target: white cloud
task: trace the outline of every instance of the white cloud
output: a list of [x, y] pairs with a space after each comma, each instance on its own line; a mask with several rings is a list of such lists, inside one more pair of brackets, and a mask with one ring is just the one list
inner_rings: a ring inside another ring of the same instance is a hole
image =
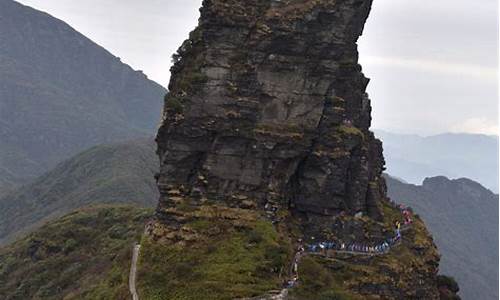
[[[493, 133], [498, 127], [496, 123], [489, 121], [498, 119], [497, 64], [498, 60], [497, 27], [497, 5], [497, 0], [485, 0], [479, 4], [464, 0], [423, 0], [419, 1], [403, 0], [381, 0], [375, 2], [359, 45], [360, 58], [365, 74], [372, 79], [367, 89], [372, 100], [374, 125], [407, 133], [434, 134], [451, 131], [459, 131]], [[188, 35], [197, 22], [201, 0], [89, 0], [79, 1], [57, 0], [17, 0], [23, 3], [32, 5], [62, 19], [136, 69], [140, 69], [152, 79], [167, 87], [169, 80], [170, 56]]]
[[495, 68], [472, 64], [468, 64], [451, 62], [435, 61], [424, 59], [417, 59], [396, 57], [362, 56], [361, 61], [362, 65], [379, 65], [413, 69], [433, 72], [475, 77], [490, 81], [497, 81], [497, 69]]
[[499, 129], [498, 122], [496, 121], [489, 120], [485, 118], [471, 118], [460, 124], [453, 125], [451, 130], [452, 132], [461, 133], [474, 133], [478, 134], [499, 135]]

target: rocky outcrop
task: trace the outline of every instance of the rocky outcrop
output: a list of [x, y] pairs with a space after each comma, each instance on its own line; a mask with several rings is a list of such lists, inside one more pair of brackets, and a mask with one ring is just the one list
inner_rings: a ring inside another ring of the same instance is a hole
[[161, 196], [158, 212], [159, 218], [168, 219], [164, 209], [173, 205], [172, 190], [194, 205], [209, 200], [237, 206], [250, 202], [259, 207], [288, 208], [314, 219], [337, 214], [343, 211], [351, 213], [363, 212], [373, 217], [380, 217], [379, 201], [385, 197], [385, 184], [381, 174], [384, 163], [381, 144], [369, 130], [371, 106], [365, 90], [369, 80], [361, 73], [356, 42], [361, 33], [371, 5], [370, 0], [314, 1], [234, 0], [230, 1], [208, 0], [203, 2], [199, 24], [174, 57], [169, 93], [165, 98], [164, 118], [157, 136], [161, 168], [158, 179]]
[[[155, 220], [147, 225], [144, 242], [144, 269], [156, 269], [155, 278], [167, 278], [171, 282], [190, 282], [189, 290], [145, 281], [141, 284], [147, 293], [152, 293], [149, 287], [156, 284], [153, 294], [186, 293], [188, 299], [194, 299], [210, 285], [216, 299], [237, 299], [268, 295], [270, 290], [280, 290], [282, 281], [294, 276], [287, 271], [299, 246], [329, 239], [375, 245], [393, 235], [395, 222], [402, 219], [401, 210], [387, 202], [385, 181], [381, 176], [384, 166], [381, 144], [370, 131], [371, 105], [365, 90], [369, 80], [362, 75], [356, 44], [370, 10], [371, 0], [306, 0], [284, 1], [260, 0], [204, 0], [198, 26], [175, 54], [169, 93], [165, 98], [163, 120], [157, 136], [158, 149], [161, 165], [157, 180], [161, 196]], [[321, 299], [341, 297], [371, 299], [438, 299], [437, 276], [439, 254], [423, 223], [417, 218], [415, 225], [403, 238], [401, 246], [386, 255], [364, 257], [339, 255], [331, 259], [308, 257], [299, 264], [300, 278], [287, 299]], [[179, 258], [171, 253], [177, 253], [188, 263], [193, 264], [187, 276], [175, 271]], [[255, 238], [255, 229], [264, 226], [272, 238]], [[259, 245], [257, 241], [271, 242], [273, 247]], [[268, 276], [262, 285], [254, 278]], [[241, 256], [226, 255], [228, 249]], [[242, 278], [237, 274], [246, 274], [251, 278]], [[269, 259], [272, 252], [278, 259]]]

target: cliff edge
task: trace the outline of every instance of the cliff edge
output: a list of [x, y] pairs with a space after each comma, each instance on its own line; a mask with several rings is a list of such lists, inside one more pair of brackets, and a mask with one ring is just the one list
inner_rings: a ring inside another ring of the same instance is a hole
[[139, 292], [147, 296], [164, 295], [165, 299], [199, 299], [200, 295], [213, 299], [232, 299], [259, 296], [282, 287], [283, 282], [302, 274], [290, 290], [276, 296], [288, 299], [439, 299], [437, 276], [439, 255], [431, 237], [418, 217], [397, 245], [382, 255], [361, 255], [336, 251], [334, 256], [305, 255], [299, 262], [297, 249], [321, 241], [334, 241], [339, 244], [377, 245], [394, 237], [394, 223], [403, 218], [400, 210], [387, 200], [381, 142], [370, 132], [371, 104], [365, 91], [369, 80], [364, 76], [358, 63], [357, 39], [361, 34], [373, 1], [365, 0], [307, 0], [285, 1], [259, 0], [204, 0], [199, 24], [173, 57], [172, 75], [165, 101], [162, 123], [157, 133], [158, 153], [161, 163], [157, 181], [161, 196], [154, 220], [147, 226], [140, 270]]

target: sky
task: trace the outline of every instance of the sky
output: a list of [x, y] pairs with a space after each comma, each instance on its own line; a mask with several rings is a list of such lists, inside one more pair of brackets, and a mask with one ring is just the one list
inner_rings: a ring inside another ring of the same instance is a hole
[[[498, 5], [496, 0], [471, 1], [467, 0], [374, 0], [372, 11], [359, 40], [360, 61], [365, 75], [371, 79], [368, 89], [373, 108], [373, 128], [398, 133], [430, 135], [446, 132], [458, 132], [498, 134]], [[168, 85], [171, 56], [197, 23], [201, 0], [22, 0], [18, 2], [46, 12], [64, 21], [136, 69], [141, 70], [151, 79], [163, 85]]]

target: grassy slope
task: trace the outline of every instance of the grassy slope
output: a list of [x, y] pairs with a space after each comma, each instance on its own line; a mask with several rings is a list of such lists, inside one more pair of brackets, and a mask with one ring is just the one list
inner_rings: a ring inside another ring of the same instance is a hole
[[[138, 288], [141, 299], [151, 300], [172, 299], [182, 300], [197, 299], [231, 299], [266, 295], [269, 291], [280, 289], [287, 275], [294, 252], [293, 242], [297, 237], [296, 228], [287, 227], [283, 224], [273, 225], [254, 210], [207, 205], [197, 209], [191, 207], [169, 208], [170, 212], [183, 221], [182, 226], [177, 229], [158, 223], [151, 228], [152, 235], [142, 237], [142, 246], [138, 272]], [[106, 206], [81, 209], [43, 227], [36, 232], [6, 248], [0, 249], [0, 299], [128, 299], [127, 280], [133, 242], [141, 239], [145, 221], [151, 216], [152, 210], [123, 206]], [[380, 295], [388, 295], [387, 299], [404, 296], [408, 299], [420, 299], [416, 286], [432, 289], [435, 283], [431, 274], [437, 261], [437, 253], [422, 222], [416, 217], [414, 227], [404, 234], [404, 242], [387, 255], [372, 257], [341, 255], [328, 259], [310, 256], [303, 258], [299, 266], [300, 284], [290, 292], [293, 300], [318, 299], [379, 299]], [[388, 228], [399, 215], [398, 210], [386, 205], [384, 209]], [[164, 237], [156, 241], [149, 237]]]
[[[257, 211], [235, 208], [225, 208], [213, 205], [207, 205], [195, 209], [181, 206], [177, 208], [168, 208], [168, 213], [179, 221], [180, 229], [158, 223], [152, 227], [150, 236], [143, 238], [141, 257], [139, 263], [139, 293], [146, 299], [176, 299], [180, 300], [199, 299], [232, 299], [264, 295], [271, 290], [280, 289], [287, 276], [294, 251], [293, 241], [301, 235], [293, 225], [291, 216], [288, 223], [275, 226], [261, 217]], [[403, 243], [388, 255], [373, 257], [346, 256], [338, 255], [333, 260], [309, 256], [302, 259], [299, 269], [300, 285], [291, 291], [293, 299], [366, 299], [372, 296], [387, 294], [388, 298], [406, 296], [412, 299], [418, 298], [419, 289], [435, 289], [434, 275], [433, 271], [439, 259], [437, 251], [423, 223], [417, 217], [413, 228], [405, 233]], [[400, 211], [384, 203], [385, 222], [379, 225], [391, 229], [395, 219], [401, 219]]]
[[[139, 293], [145, 299], [230, 299], [262, 295], [268, 291], [281, 288], [282, 281], [285, 277], [293, 252], [288, 238], [279, 233], [273, 225], [259, 216], [256, 212], [251, 210], [219, 208], [211, 205], [207, 210], [191, 212], [190, 215], [197, 215], [184, 224], [181, 230], [165, 233], [175, 235], [174, 240], [163, 243], [144, 238], [142, 244], [143, 246], [139, 263]], [[222, 218], [215, 217], [222, 214], [226, 216]]]
[[33, 229], [45, 221], [62, 215], [77, 208], [94, 203], [132, 203], [144, 206], [153, 206], [159, 197], [153, 176], [157, 169], [157, 158], [155, 154], [153, 141], [149, 139], [140, 139], [132, 141], [109, 145], [96, 146], [60, 164], [53, 170], [47, 173], [31, 184], [20, 188], [0, 198], [0, 244], [10, 239], [17, 233]]
[[140, 239], [146, 219], [151, 216], [152, 210], [128, 206], [100, 206], [80, 209], [44, 226], [35, 232], [7, 247], [0, 249], [0, 299], [128, 299], [128, 273], [133, 243]]
[[[300, 277], [302, 284], [291, 292], [298, 299], [377, 299], [387, 291], [386, 296], [391, 299], [390, 289], [396, 289], [407, 295], [408, 299], [414, 299], [416, 290], [415, 283], [415, 276], [425, 274], [429, 267], [427, 263], [438, 258], [437, 250], [432, 244], [432, 240], [429, 236], [424, 224], [420, 219], [416, 218], [413, 228], [403, 234], [403, 243], [390, 251], [387, 255], [369, 257], [365, 256], [356, 256], [339, 254], [327, 259], [322, 257], [310, 256], [303, 259], [299, 266]], [[385, 217], [384, 226], [388, 228], [392, 228], [394, 220], [402, 218], [398, 210], [384, 203], [383, 209]]]

